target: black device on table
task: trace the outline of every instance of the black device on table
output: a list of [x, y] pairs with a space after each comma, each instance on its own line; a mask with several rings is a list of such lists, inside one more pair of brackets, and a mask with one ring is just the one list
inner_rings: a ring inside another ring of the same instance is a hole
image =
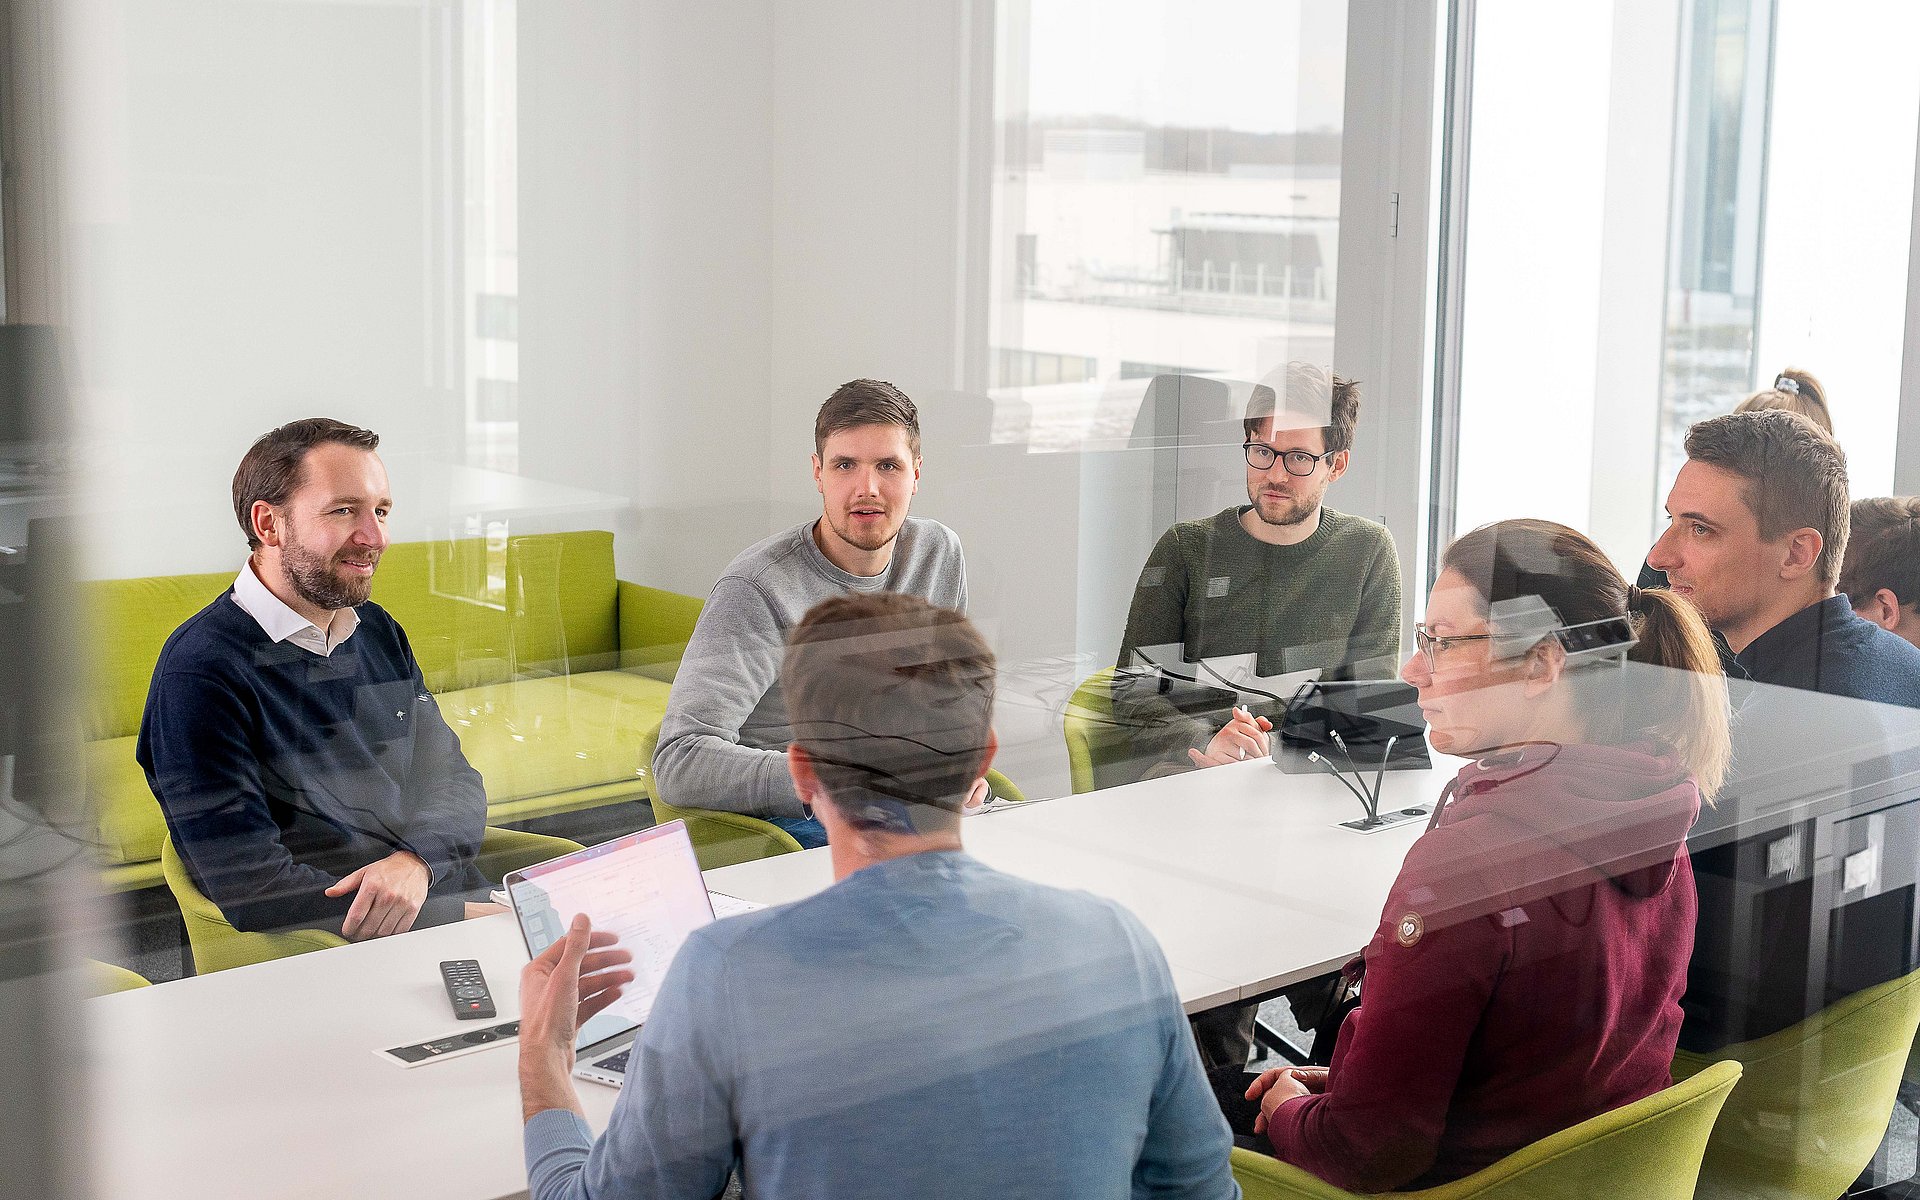
[[1425, 769], [1432, 766], [1425, 740], [1425, 720], [1419, 709], [1417, 689], [1396, 680], [1317, 681], [1303, 685], [1289, 700], [1279, 722], [1278, 736], [1273, 739], [1273, 759], [1284, 770], [1296, 773], [1319, 770], [1306, 762], [1309, 751], [1338, 757], [1349, 770], [1371, 773], [1378, 770]]
[[483, 974], [477, 959], [443, 960], [439, 965], [444, 985], [450, 1002], [458, 1019], [490, 1019], [497, 1015]]

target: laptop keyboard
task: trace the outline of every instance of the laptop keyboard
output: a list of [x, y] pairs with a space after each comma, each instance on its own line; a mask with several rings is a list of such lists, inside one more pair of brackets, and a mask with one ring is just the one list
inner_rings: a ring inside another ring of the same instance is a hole
[[596, 1068], [612, 1072], [625, 1072], [631, 1051], [631, 1045], [612, 1055], [596, 1060], [592, 1065]]

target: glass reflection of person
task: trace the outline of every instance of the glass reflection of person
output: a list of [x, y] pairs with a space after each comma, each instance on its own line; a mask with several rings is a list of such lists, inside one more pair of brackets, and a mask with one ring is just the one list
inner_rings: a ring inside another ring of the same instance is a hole
[[[1476, 758], [1447, 787], [1426, 832], [1408, 853], [1368, 948], [1347, 970], [1364, 981], [1360, 1005], [1343, 1022], [1329, 1069], [1285, 1069], [1214, 1082], [1242, 1133], [1261, 1135], [1276, 1155], [1346, 1189], [1365, 1193], [1426, 1187], [1467, 1175], [1540, 1138], [1669, 1086], [1697, 907], [1685, 837], [1726, 770], [1729, 742], [1725, 687], [1711, 639], [1697, 612], [1670, 592], [1630, 588], [1590, 539], [1559, 524], [1509, 520], [1473, 531], [1448, 548], [1402, 677], [1417, 688], [1435, 749]], [[1609, 620], [1629, 622], [1637, 643], [1626, 655], [1571, 660], [1555, 629]]]
[[231, 587], [176, 630], [161, 650], [135, 750], [187, 872], [233, 926], [245, 931], [324, 926], [354, 941], [499, 911], [475, 862], [487, 812], [484, 786], [437, 707], [400, 625], [368, 596], [387, 541], [392, 503], [377, 434], [323, 417], [276, 428], [256, 441], [235, 472], [231, 498], [251, 552]]
[[[1141, 651], [1178, 644], [1186, 660], [1254, 654], [1262, 676], [1313, 668], [1341, 668], [1361, 677], [1390, 677], [1399, 652], [1400, 574], [1391, 534], [1377, 523], [1326, 507], [1325, 494], [1349, 467], [1360, 402], [1358, 385], [1316, 365], [1296, 362], [1284, 369], [1284, 398], [1264, 383], [1254, 389], [1243, 423], [1248, 504], [1167, 529], [1151, 553], [1137, 582], [1117, 663], [1124, 673]], [[1129, 728], [1132, 777], [1163, 764], [1206, 767], [1267, 754], [1270, 719], [1244, 708], [1197, 716], [1181, 712], [1153, 686], [1138, 686], [1123, 675], [1114, 688], [1115, 712]]]
[[787, 1198], [1156, 1196], [1219, 1200], [1239, 1195], [1228, 1166], [1228, 1127], [1209, 1094], [1166, 962], [1150, 934], [1116, 903], [1018, 879], [986, 867], [962, 849], [963, 800], [992, 757], [993, 654], [961, 613], [892, 593], [835, 597], [812, 608], [794, 628], [781, 667], [794, 734], [785, 758], [794, 788], [825, 826], [835, 884], [808, 899], [714, 922], [692, 933], [673, 960], [631, 1056], [633, 1067], [601, 1138], [594, 1139], [569, 1078], [576, 1019], [600, 1011], [631, 978], [625, 951], [580, 918], [564, 939], [523, 969], [520, 1073], [530, 1196], [537, 1200], [640, 1195], [703, 1200], [719, 1194], [736, 1167], [751, 1193]]

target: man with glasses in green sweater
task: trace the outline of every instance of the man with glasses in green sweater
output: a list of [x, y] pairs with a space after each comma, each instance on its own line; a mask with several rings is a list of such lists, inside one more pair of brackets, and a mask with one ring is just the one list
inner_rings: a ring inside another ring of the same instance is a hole
[[[1255, 654], [1257, 674], [1270, 676], [1316, 668], [1357, 678], [1391, 678], [1398, 666], [1401, 592], [1398, 560], [1391, 535], [1383, 525], [1324, 506], [1326, 491], [1348, 468], [1359, 405], [1358, 385], [1313, 364], [1294, 362], [1285, 367], [1284, 404], [1266, 384], [1254, 389], [1243, 424], [1248, 505], [1172, 526], [1160, 539], [1139, 576], [1117, 665], [1124, 671], [1170, 656], [1164, 648], [1177, 645], [1183, 661]], [[1133, 778], [1183, 767], [1207, 767], [1268, 754], [1269, 719], [1245, 708], [1198, 714], [1180, 711], [1156, 686], [1116, 686], [1115, 714], [1131, 728], [1132, 754], [1127, 770]]]
[[[1149, 662], [1189, 674], [1166, 658], [1194, 661], [1252, 654], [1261, 677], [1319, 668], [1331, 676], [1390, 679], [1398, 668], [1401, 590], [1398, 562], [1390, 532], [1380, 524], [1324, 506], [1326, 491], [1348, 468], [1359, 407], [1358, 385], [1316, 365], [1296, 361], [1284, 368], [1284, 402], [1265, 384], [1254, 388], [1243, 423], [1248, 502], [1208, 518], [1176, 524], [1161, 537], [1140, 574], [1129, 613], [1112, 696], [1115, 717], [1129, 729], [1130, 755], [1111, 782], [1267, 756], [1273, 714], [1234, 706], [1217, 712], [1183, 710], [1161, 691]], [[1255, 1006], [1219, 1008], [1194, 1024], [1202, 1059], [1210, 1067], [1245, 1062], [1251, 1046]], [[1313, 980], [1286, 990], [1297, 1023], [1310, 1031], [1326, 1014], [1333, 992], [1330, 980]]]

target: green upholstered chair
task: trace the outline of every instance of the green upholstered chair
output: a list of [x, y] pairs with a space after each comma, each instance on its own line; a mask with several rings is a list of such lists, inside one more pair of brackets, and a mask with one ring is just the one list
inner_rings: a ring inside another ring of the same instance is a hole
[[[802, 849], [797, 840], [778, 826], [759, 818], [730, 812], [677, 806], [665, 798], [652, 774], [652, 758], [657, 747], [659, 730], [657, 725], [643, 737], [643, 755], [655, 821], [662, 824], [677, 819], [685, 822], [701, 868], [707, 870], [770, 857]], [[993, 797], [1022, 802], [1026, 796], [999, 771], [990, 769], [986, 774]]]
[[87, 984], [89, 994], [97, 996], [129, 991], [152, 986], [149, 980], [133, 971], [119, 966], [95, 960], [88, 960], [85, 966], [88, 975]]
[[[1588, 1200], [1601, 1197], [1640, 1200], [1690, 1200], [1714, 1120], [1740, 1077], [1739, 1064], [1723, 1061], [1657, 1094], [1590, 1119], [1519, 1150], [1471, 1176], [1436, 1187], [1391, 1195], [1430, 1200]], [[1262, 1154], [1234, 1148], [1231, 1166], [1247, 1200], [1353, 1200], [1353, 1194], [1332, 1186], [1305, 1171]]]
[[1110, 687], [1116, 669], [1110, 667], [1094, 674], [1080, 684], [1070, 698], [1063, 714], [1063, 731], [1068, 753], [1072, 791], [1077, 794], [1093, 791], [1101, 785], [1100, 777], [1106, 767], [1126, 759], [1126, 734], [1113, 715]]
[[1704, 1200], [1756, 1197], [1839, 1197], [1869, 1164], [1883, 1139], [1920, 1020], [1920, 971], [1844, 998], [1795, 1026], [1753, 1041], [1727, 1046], [1708, 1058], [1681, 1053], [1674, 1062], [1674, 1077], [1683, 1079], [1713, 1060], [1742, 1063], [1743, 1080], [1718, 1122], [1706, 1153], [1698, 1194]]
[[[184, 919], [196, 972], [202, 974], [348, 944], [339, 934], [320, 929], [297, 929], [273, 933], [244, 932], [232, 927], [215, 904], [197, 889], [168, 836], [161, 844], [161, 863], [164, 876]], [[507, 872], [582, 848], [568, 839], [497, 828], [487, 828], [476, 861], [486, 878], [497, 881]]]

